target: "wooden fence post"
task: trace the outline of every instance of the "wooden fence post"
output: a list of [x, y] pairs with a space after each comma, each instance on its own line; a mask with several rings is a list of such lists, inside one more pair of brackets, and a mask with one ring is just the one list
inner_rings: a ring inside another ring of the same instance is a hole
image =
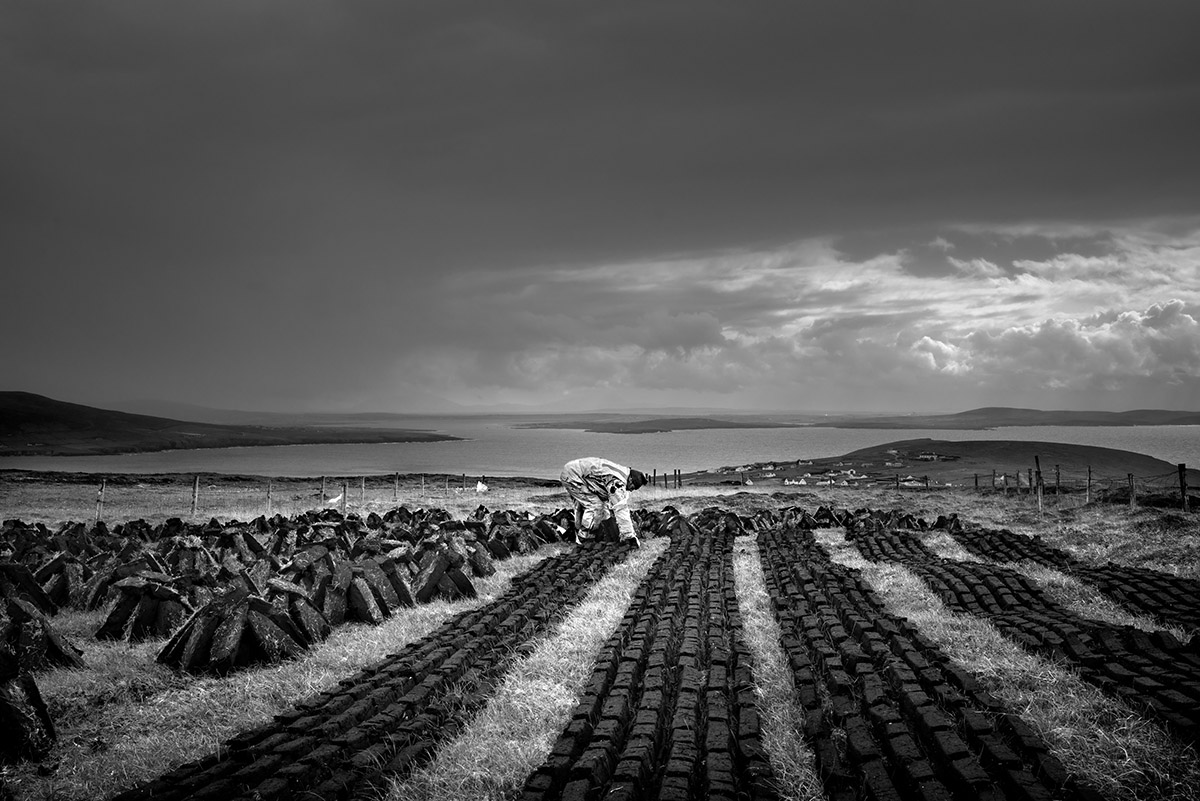
[[398, 502], [398, 495], [399, 473], [395, 471], [394, 476], [394, 485], [393, 500]]
[[191, 503], [191, 516], [194, 517], [197, 512], [199, 487], [199, 477], [198, 475], [194, 477], [193, 488]]
[[924, 485], [925, 489], [929, 489], [929, 479], [928, 475], [926, 475], [922, 478], [924, 478]]
[[652, 470], [652, 486], [657, 487], [657, 470], [656, 468]]
[[360, 478], [360, 506], [365, 506], [365, 475]]
[[1181, 462], [1178, 466], [1178, 475], [1181, 498], [1181, 508], [1185, 513], [1189, 511], [1189, 502], [1187, 490], [1186, 464]]
[[994, 490], [996, 487], [996, 471], [993, 467], [992, 471], [991, 484], [991, 488]]
[[1039, 517], [1040, 518], [1043, 512], [1043, 479], [1040, 467], [1040, 457], [1035, 454], [1036, 482], [1036, 493]]
[[268, 478], [267, 489], [267, 516], [270, 517], [272, 516], [272, 481]]
[[1136, 507], [1134, 474], [1130, 473], [1127, 476], [1130, 494], [1129, 504], [1131, 510]]
[[342, 482], [341, 505], [341, 514], [345, 518], [347, 506], [348, 482]]
[[898, 474], [898, 473], [894, 475], [895, 483], [895, 488], [898, 492], [900, 488], [900, 478]]
[[978, 473], [975, 473], [973, 477], [974, 479], [974, 487], [977, 492], [979, 488], [979, 480]]
[[321, 505], [324, 505], [326, 498], [326, 477], [322, 475], [321, 480], [321, 496], [320, 501]]
[[1055, 494], [1057, 497], [1060, 493], [1060, 487], [1061, 479], [1060, 466], [1056, 464], [1055, 467]]
[[94, 521], [98, 524], [102, 518], [105, 494], [106, 482], [106, 478], [102, 478], [101, 484], [98, 491], [97, 498], [96, 520]]
[[1089, 464], [1088, 469], [1085, 497], [1085, 504], [1090, 504], [1092, 481], [1092, 468]]

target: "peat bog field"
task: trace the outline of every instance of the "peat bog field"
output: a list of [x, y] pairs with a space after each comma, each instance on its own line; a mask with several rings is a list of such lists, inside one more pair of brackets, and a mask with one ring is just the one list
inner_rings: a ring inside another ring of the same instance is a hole
[[0, 782], [0, 798], [57, 799], [493, 798], [524, 799], [1180, 799], [1200, 797], [1200, 638], [1200, 513], [1120, 505], [1041, 510], [1026, 497], [947, 490], [922, 493], [710, 490], [644, 496], [634, 512], [642, 547], [576, 540], [564, 496], [531, 486], [470, 510], [401, 505], [362, 514], [326, 509], [240, 521], [4, 522], [0, 534]]

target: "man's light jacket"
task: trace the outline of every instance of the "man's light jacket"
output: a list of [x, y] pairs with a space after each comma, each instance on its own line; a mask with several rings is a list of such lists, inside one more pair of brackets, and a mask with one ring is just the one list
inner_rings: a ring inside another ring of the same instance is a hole
[[616, 520], [622, 540], [636, 535], [628, 504], [629, 495], [627, 484], [630, 468], [608, 460], [596, 457], [585, 457], [570, 461], [564, 467], [560, 476], [560, 480], [575, 504], [575, 521], [577, 530], [586, 534], [599, 525], [607, 516], [607, 511], [611, 510]]

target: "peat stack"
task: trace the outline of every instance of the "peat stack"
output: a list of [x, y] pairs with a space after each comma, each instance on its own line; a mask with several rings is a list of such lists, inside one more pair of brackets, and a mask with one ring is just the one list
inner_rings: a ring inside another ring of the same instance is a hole
[[55, 630], [48, 618], [36, 607], [23, 598], [9, 598], [0, 607], [0, 647], [5, 648], [15, 661], [16, 669], [21, 672], [30, 673], [57, 667], [79, 668], [84, 666], [82, 652]]
[[407, 570], [400, 569], [394, 560], [385, 557], [381, 559], [368, 558], [355, 562], [341, 560], [337, 561], [332, 572], [321, 576], [311, 596], [313, 603], [321, 608], [330, 626], [353, 621], [378, 624], [402, 607], [414, 605], [417, 601], [415, 589], [408, 583]]
[[253, 594], [244, 587], [236, 587], [193, 614], [160, 651], [156, 661], [181, 671], [198, 674], [226, 675], [240, 668], [257, 664], [270, 664], [298, 656], [315, 642], [291, 618], [287, 611], [281, 610], [264, 597]]
[[276, 608], [286, 612], [305, 637], [309, 643], [321, 642], [328, 637], [333, 629], [316, 604], [314, 604], [303, 587], [279, 578], [273, 578], [267, 584], [267, 596]]
[[105, 620], [95, 632], [95, 638], [102, 640], [124, 639], [133, 644], [148, 639], [169, 637], [194, 610], [181, 593], [172, 586], [174, 578], [164, 574], [145, 571], [125, 578], [112, 585], [115, 596], [110, 603]]
[[108, 603], [110, 589], [119, 581], [142, 572], [149, 572], [157, 574], [170, 574], [170, 567], [163, 559], [153, 552], [143, 552], [135, 558], [124, 562], [110, 569], [97, 572], [88, 583], [85, 605], [88, 610], [100, 609]]
[[78, 609], [85, 609], [88, 592], [88, 582], [96, 572], [74, 554], [67, 551], [60, 551], [43, 564], [34, 574], [34, 578], [41, 586], [49, 598], [60, 608], [69, 606]]
[[0, 764], [13, 764], [26, 760], [39, 760], [47, 755], [56, 738], [53, 722], [32, 676], [20, 670], [18, 658], [6, 642], [0, 641], [0, 732], [5, 733], [0, 739]]
[[416, 561], [417, 572], [412, 581], [413, 592], [418, 603], [426, 603], [436, 598], [452, 601], [464, 597], [473, 598], [477, 596], [477, 592], [469, 577], [463, 572], [462, 567], [467, 563], [460, 553], [453, 550], [445, 543], [426, 541], [424, 549]]
[[222, 526], [216, 536], [215, 555], [217, 561], [224, 563], [231, 558], [248, 566], [267, 554], [267, 549], [248, 528], [241, 525]]
[[25, 565], [14, 562], [0, 562], [0, 599], [10, 600], [22, 598], [44, 614], [51, 615], [58, 613], [58, 607], [37, 581], [32, 572]]
[[314, 592], [322, 577], [332, 574], [338, 560], [326, 545], [317, 543], [295, 554], [292, 558], [280, 565], [279, 572], [280, 577], [302, 586], [310, 595]]
[[174, 536], [168, 540], [167, 550], [163, 558], [173, 574], [179, 576], [189, 576], [214, 575], [220, 567], [217, 557], [203, 542], [199, 536], [192, 534]]

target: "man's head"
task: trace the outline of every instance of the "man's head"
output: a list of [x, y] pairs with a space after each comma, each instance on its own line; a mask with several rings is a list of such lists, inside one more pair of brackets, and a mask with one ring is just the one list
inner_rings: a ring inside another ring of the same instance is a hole
[[631, 467], [627, 481], [627, 489], [632, 490], [636, 490], [648, 483], [646, 474]]

